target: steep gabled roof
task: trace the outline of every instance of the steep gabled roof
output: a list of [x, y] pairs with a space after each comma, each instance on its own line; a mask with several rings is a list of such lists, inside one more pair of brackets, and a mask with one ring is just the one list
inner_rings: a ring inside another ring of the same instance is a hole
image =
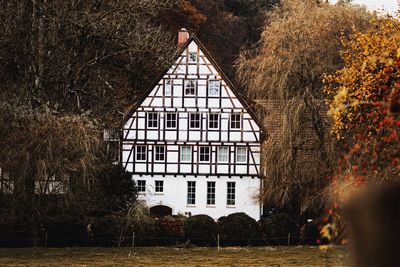
[[[175, 62], [181, 55], [193, 40], [194, 40], [200, 49], [215, 68], [219, 73], [224, 81], [228, 84], [229, 87], [238, 99], [242, 105], [250, 115], [262, 132], [262, 126], [250, 105], [248, 103], [249, 100], [244, 97], [236, 88], [235, 86], [226, 75], [217, 63], [210, 53], [196, 36], [191, 35], [182, 47], [178, 50], [176, 55], [173, 60]], [[135, 104], [130, 107], [128, 112], [125, 116], [123, 123], [124, 125], [128, 121], [131, 116], [150, 94], [154, 88], [160, 81], [168, 71], [172, 67], [169, 66], [163, 70], [158, 76], [152, 84], [142, 95], [136, 102]]]

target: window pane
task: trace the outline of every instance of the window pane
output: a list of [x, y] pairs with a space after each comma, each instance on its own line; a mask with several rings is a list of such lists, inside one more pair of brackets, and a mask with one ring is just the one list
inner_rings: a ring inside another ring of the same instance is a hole
[[155, 192], [163, 192], [163, 181], [155, 181]]
[[207, 182], [207, 205], [215, 205], [215, 182]]
[[241, 127], [241, 115], [239, 114], [231, 114], [230, 119], [230, 127], [233, 129], [240, 129]]
[[218, 147], [218, 162], [228, 162], [228, 147]]
[[192, 205], [196, 204], [195, 203], [195, 194], [196, 186], [196, 182], [192, 181], [188, 181], [187, 199], [187, 204]]
[[219, 127], [219, 114], [214, 113], [210, 113], [209, 116], [208, 127], [211, 129], [218, 129]]
[[140, 145], [136, 146], [136, 160], [139, 161], [145, 161], [146, 159], [147, 147], [143, 145]]
[[177, 124], [177, 114], [175, 113], [166, 113], [166, 128], [176, 128]]
[[146, 190], [146, 181], [144, 180], [138, 180], [137, 182], [137, 186], [138, 192], [145, 192]]
[[171, 96], [172, 92], [172, 80], [166, 80], [165, 83], [165, 95], [167, 96]]
[[195, 52], [189, 52], [189, 63], [197, 63], [197, 53]]
[[220, 81], [218, 80], [210, 80], [208, 83], [208, 92], [209, 96], [219, 96], [220, 92]]
[[199, 161], [202, 162], [209, 162], [210, 160], [210, 147], [200, 147], [199, 156]]
[[155, 161], [164, 161], [165, 159], [165, 147], [163, 146], [155, 146]]
[[196, 93], [196, 89], [197, 85], [196, 80], [185, 80], [185, 95], [195, 95]]
[[190, 113], [189, 120], [189, 128], [196, 129], [200, 128], [200, 113]]
[[235, 205], [235, 182], [227, 182], [227, 205]]
[[247, 148], [245, 147], [237, 147], [236, 150], [236, 162], [246, 162], [247, 156]]
[[147, 127], [150, 128], [157, 128], [158, 126], [158, 113], [156, 112], [151, 112], [147, 113]]
[[190, 146], [182, 146], [181, 149], [181, 153], [180, 157], [181, 161], [186, 162], [191, 161], [191, 154], [192, 150]]

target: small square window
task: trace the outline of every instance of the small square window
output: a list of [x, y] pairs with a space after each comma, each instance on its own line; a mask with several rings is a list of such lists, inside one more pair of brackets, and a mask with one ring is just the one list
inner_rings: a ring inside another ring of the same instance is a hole
[[165, 161], [165, 146], [157, 146], [159, 145], [155, 146], [155, 161]]
[[210, 162], [210, 147], [206, 146], [200, 146], [199, 149], [199, 161], [202, 162]]
[[215, 113], [210, 113], [208, 117], [209, 117], [208, 126], [209, 129], [218, 129], [219, 127], [219, 114]]
[[185, 80], [185, 95], [187, 96], [196, 95], [197, 83], [197, 81], [195, 80]]
[[155, 192], [158, 193], [162, 193], [163, 191], [163, 181], [157, 181], [156, 179], [155, 184]]
[[147, 114], [147, 127], [150, 128], [157, 128], [158, 126], [158, 112], [150, 112], [148, 113]]
[[197, 53], [195, 52], [189, 52], [189, 63], [197, 63]]
[[177, 114], [175, 113], [166, 113], [166, 128], [172, 129], [176, 129], [177, 125]]
[[145, 161], [147, 157], [146, 158], [147, 154], [147, 147], [144, 145], [137, 145], [136, 148], [136, 161]]
[[239, 163], [245, 163], [247, 159], [247, 148], [245, 147], [237, 147], [236, 150], [236, 162]]
[[199, 129], [200, 127], [200, 120], [201, 118], [200, 113], [190, 113], [189, 116], [189, 128], [192, 129]]
[[218, 147], [217, 154], [217, 159], [218, 159], [217, 161], [222, 163], [223, 162], [228, 162], [228, 154], [229, 150], [228, 147], [224, 146], [220, 146], [222, 147]]
[[172, 94], [172, 81], [171, 79], [167, 79], [166, 81], [165, 79], [164, 91], [164, 95], [167, 96], [171, 96]]
[[137, 180], [137, 188], [138, 192], [145, 192], [146, 190], [146, 181], [144, 180]]
[[231, 114], [230, 117], [230, 128], [233, 129], [240, 129], [241, 127], [241, 114], [235, 113], [236, 114]]
[[208, 83], [208, 95], [211, 96], [219, 96], [220, 92], [220, 88], [221, 82], [220, 80], [209, 80]]
[[181, 149], [180, 154], [180, 158], [181, 162], [191, 162], [192, 154], [192, 147], [190, 146], [182, 146]]

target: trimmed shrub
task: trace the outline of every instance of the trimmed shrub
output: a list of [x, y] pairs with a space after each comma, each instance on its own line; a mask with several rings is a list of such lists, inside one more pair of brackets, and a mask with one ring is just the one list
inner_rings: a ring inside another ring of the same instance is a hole
[[261, 235], [258, 223], [252, 218], [246, 214], [241, 212], [242, 213], [234, 213], [229, 215], [223, 219], [220, 223], [221, 231], [225, 240], [227, 244], [232, 245], [247, 245], [252, 244], [251, 239], [255, 239], [260, 238]]
[[262, 233], [266, 236], [269, 244], [274, 245], [288, 245], [288, 236], [290, 232], [292, 242], [290, 243], [294, 244], [298, 243], [300, 233], [299, 228], [296, 223], [292, 220], [290, 216], [284, 213], [280, 213], [278, 214], [274, 214], [265, 219], [260, 220], [261, 229]]
[[185, 234], [186, 238], [190, 240], [192, 244], [203, 246], [215, 245], [218, 232], [218, 225], [210, 216], [206, 215], [197, 215], [190, 217], [185, 221], [184, 226]]

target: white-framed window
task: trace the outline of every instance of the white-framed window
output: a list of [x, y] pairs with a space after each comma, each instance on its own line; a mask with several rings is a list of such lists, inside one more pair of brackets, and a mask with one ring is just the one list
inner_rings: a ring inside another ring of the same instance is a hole
[[236, 162], [239, 163], [245, 163], [247, 160], [247, 148], [245, 147], [237, 147], [236, 150]]
[[208, 83], [208, 95], [211, 96], [219, 96], [220, 94], [221, 81], [219, 80], [209, 80]]
[[166, 113], [166, 128], [171, 129], [176, 129], [177, 125], [177, 113]]
[[199, 162], [210, 162], [210, 147], [206, 146], [200, 146], [199, 149]]
[[137, 189], [139, 193], [147, 191], [146, 190], [146, 180], [137, 180]]
[[223, 163], [224, 162], [228, 162], [229, 157], [228, 152], [229, 154], [229, 148], [226, 146], [221, 146], [217, 148], [217, 162]]
[[164, 91], [164, 95], [167, 96], [171, 96], [172, 94], [172, 79], [167, 79], [166, 81], [165, 79]]
[[240, 129], [241, 127], [241, 114], [239, 113], [234, 113], [230, 115], [230, 128], [233, 129]]
[[157, 161], [165, 161], [165, 146], [160, 145], [156, 145], [154, 148], [154, 160]]
[[185, 86], [184, 91], [186, 96], [195, 95], [196, 95], [197, 83], [197, 81], [192, 79], [187, 79], [189, 80], [185, 80]]
[[157, 128], [158, 126], [158, 120], [159, 116], [158, 112], [148, 112], [147, 115], [147, 127], [150, 128]]
[[236, 186], [235, 182], [227, 182], [227, 204], [228, 206], [232, 206], [235, 205], [235, 190], [236, 192], [235, 184]]
[[199, 129], [200, 127], [201, 114], [199, 113], [189, 113], [189, 129]]
[[190, 146], [183, 146], [181, 147], [180, 156], [180, 161], [183, 162], [190, 162], [192, 157], [192, 147]]
[[189, 58], [188, 63], [197, 63], [198, 59], [197, 61], [197, 52], [189, 52], [189, 56], [188, 54]]
[[216, 186], [216, 182], [212, 182], [207, 182], [207, 205], [215, 205], [215, 198]]
[[137, 145], [136, 148], [136, 161], [146, 161], [147, 155], [147, 147], [144, 145]]
[[209, 113], [208, 116], [208, 128], [211, 129], [218, 129], [219, 127], [219, 120], [220, 114], [216, 113]]
[[157, 180], [155, 182], [155, 192], [158, 193], [162, 193], [163, 191], [163, 181]]
[[188, 181], [187, 194], [187, 204], [190, 205], [195, 205], [196, 191], [196, 182], [194, 181]]

